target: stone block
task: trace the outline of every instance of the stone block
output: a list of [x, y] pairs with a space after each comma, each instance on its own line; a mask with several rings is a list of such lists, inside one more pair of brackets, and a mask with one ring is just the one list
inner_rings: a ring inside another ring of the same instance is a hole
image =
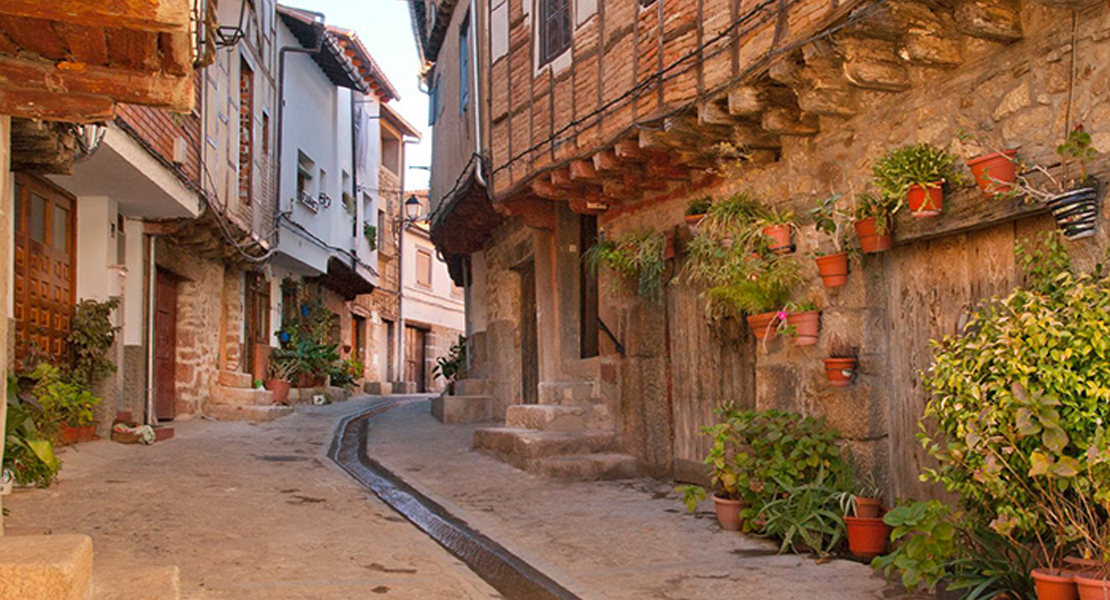
[[541, 476], [566, 481], [586, 481], [609, 480], [638, 478], [643, 476], [643, 469], [635, 458], [626, 454], [604, 453], [600, 454], [590, 454], [563, 456], [538, 460], [527, 470]]
[[371, 395], [378, 395], [387, 396], [392, 394], [392, 384], [388, 382], [368, 382], [364, 384], [364, 392]]
[[180, 576], [178, 566], [158, 567], [116, 569], [104, 571], [98, 569], [92, 578], [89, 600], [178, 600], [180, 596]]
[[889, 470], [889, 445], [888, 438], [884, 438], [873, 440], [855, 441], [851, 440], [845, 441], [843, 447], [850, 452], [856, 466], [858, 475], [871, 474], [881, 486], [885, 487]]
[[508, 406], [506, 413], [506, 426], [510, 427], [548, 431], [581, 431], [585, 429], [585, 417], [590, 411], [589, 407], [579, 406], [537, 405], [521, 405]]
[[91, 580], [93, 557], [92, 539], [85, 535], [8, 536], [0, 539], [0, 600], [84, 600]]
[[270, 391], [263, 389], [231, 387], [218, 385], [213, 388], [211, 399], [211, 404], [226, 406], [246, 406], [265, 407], [273, 404], [273, 395]]
[[392, 394], [415, 394], [417, 390], [417, 386], [415, 382], [392, 382]]
[[[880, 391], [874, 390], [869, 385], [856, 381], [853, 385], [843, 388], [834, 388], [827, 385], [816, 387], [810, 397], [810, 401], [819, 413], [826, 417], [830, 425], [839, 431], [846, 439], [857, 440], [866, 440], [875, 439], [887, 435], [889, 425], [886, 398]], [[820, 377], [824, 379], [823, 368]]]
[[538, 399], [541, 404], [557, 404], [567, 406], [583, 405], [592, 403], [597, 397], [596, 383], [590, 381], [558, 381], [554, 382], [541, 382], [538, 387]]
[[491, 399], [486, 396], [437, 396], [432, 399], [430, 413], [440, 422], [446, 424], [454, 424], [473, 423], [491, 420], [492, 416], [492, 407]]
[[277, 405], [261, 406], [254, 406], [248, 405], [242, 406], [210, 405], [205, 410], [206, 414], [222, 421], [247, 421], [258, 422], [274, 420], [292, 413], [293, 407]]
[[244, 388], [250, 388], [253, 384], [253, 380], [251, 374], [242, 372], [221, 370], [218, 376], [218, 383], [222, 386]]
[[484, 379], [464, 379], [455, 382], [454, 389], [454, 394], [461, 396], [478, 396], [486, 394], [487, 390], [487, 381]]

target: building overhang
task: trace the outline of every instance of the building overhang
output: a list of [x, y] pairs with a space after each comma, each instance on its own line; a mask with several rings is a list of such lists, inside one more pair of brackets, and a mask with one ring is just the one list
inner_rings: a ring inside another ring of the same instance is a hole
[[479, 161], [473, 161], [461, 180], [457, 189], [450, 195], [444, 198], [434, 212], [431, 220], [430, 235], [432, 241], [441, 252], [466, 255], [482, 250], [485, 242], [496, 228], [504, 222], [505, 217], [495, 210], [487, 189], [478, 179], [476, 169], [481, 167]]
[[278, 5], [277, 10], [282, 21], [304, 48], [316, 48], [318, 44], [320, 50], [311, 54], [312, 59], [334, 85], [365, 93], [370, 92], [370, 87], [357, 67], [351, 60], [343, 46], [334, 34], [330, 32], [319, 18], [318, 14], [282, 5]]
[[157, 220], [198, 217], [203, 210], [199, 193], [189, 187], [174, 173], [146, 151], [140, 143], [117, 126], [108, 128], [102, 141], [93, 154], [75, 164], [71, 175], [54, 175], [49, 178], [75, 196], [99, 196], [110, 197], [118, 203], [120, 213], [130, 217]]
[[356, 262], [353, 266], [349, 261], [333, 256], [328, 261], [326, 274], [310, 279], [318, 284], [335, 292], [348, 301], [352, 300], [358, 295], [372, 293], [376, 288], [367, 278], [368, 272]]

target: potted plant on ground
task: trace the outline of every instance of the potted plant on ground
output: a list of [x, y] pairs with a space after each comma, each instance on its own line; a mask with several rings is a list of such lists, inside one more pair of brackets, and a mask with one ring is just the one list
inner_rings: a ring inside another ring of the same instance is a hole
[[603, 235], [596, 244], [586, 251], [583, 258], [588, 268], [595, 272], [603, 265], [614, 271], [619, 276], [618, 284], [634, 283], [638, 296], [653, 302], [662, 302], [665, 265], [665, 254], [667, 243], [667, 236], [654, 230], [647, 229], [628, 233], [611, 239]]
[[854, 483], [852, 493], [841, 495], [841, 505], [846, 525], [849, 550], [855, 557], [872, 558], [884, 554], [892, 528], [884, 522], [882, 511], [882, 491], [870, 475], [863, 480]]
[[[702, 427], [701, 434], [712, 437], [712, 446], [704, 461], [714, 491], [712, 496], [719, 525], [724, 530], [735, 531], [742, 529], [741, 512], [747, 505], [742, 498], [741, 482], [746, 481], [737, 469], [737, 460], [744, 452], [734, 424], [730, 416], [735, 410], [730, 404], [716, 410], [720, 420], [715, 425]], [[691, 513], [695, 511], [698, 502], [706, 498], [706, 492], [701, 486], [690, 486], [679, 487], [686, 507]]]
[[850, 214], [838, 207], [842, 195], [835, 193], [828, 197], [817, 200], [816, 207], [810, 210], [817, 231], [823, 233], [832, 243], [834, 251], [830, 253], [818, 252], [815, 258], [819, 273], [826, 288], [835, 288], [845, 285], [848, 280], [849, 261], [848, 244], [848, 224], [851, 219]]
[[835, 335], [829, 343], [829, 356], [824, 361], [826, 376], [832, 387], [848, 387], [855, 377], [858, 358], [858, 350]]
[[712, 204], [712, 199], [709, 196], [698, 198], [689, 201], [684, 212], [684, 220], [691, 233], [696, 235], [698, 231], [700, 223], [704, 219]]
[[846, 535], [846, 523], [837, 503], [844, 493], [841, 484], [822, 467], [818, 469], [815, 478], [787, 486], [783, 493], [765, 504], [757, 517], [763, 524], [763, 534], [780, 539], [780, 553], [789, 550], [796, 552], [811, 552], [820, 556], [831, 555]]
[[298, 360], [288, 349], [276, 348], [271, 351], [268, 363], [267, 373], [268, 377], [263, 383], [263, 387], [272, 393], [274, 404], [287, 404], [292, 384], [293, 377], [298, 373]]
[[800, 303], [790, 302], [783, 307], [782, 312], [785, 316], [780, 316], [779, 321], [778, 333], [793, 338], [795, 346], [811, 346], [817, 344], [819, 333], [819, 310], [814, 302], [804, 302]]
[[792, 232], [794, 212], [789, 210], [781, 211], [776, 208], [772, 208], [767, 210], [759, 222], [763, 236], [767, 237], [768, 251], [777, 254], [785, 254], [793, 252]]
[[451, 347], [447, 356], [438, 356], [432, 374], [434, 378], [442, 377], [446, 382], [446, 394], [454, 395], [456, 381], [466, 378], [467, 374], [466, 362], [467, 356], [466, 336], [459, 335], [457, 340]]
[[873, 193], [869, 191], [865, 191], [855, 196], [854, 225], [860, 244], [860, 250], [865, 254], [879, 253], [890, 249], [892, 244], [893, 215], [903, 206], [903, 199], [899, 197], [888, 197]]
[[914, 217], [932, 217], [941, 214], [943, 207], [943, 186], [947, 183], [958, 184], [964, 179], [955, 166], [956, 157], [947, 151], [926, 143], [920, 143], [890, 150], [875, 163], [873, 170], [876, 185], [883, 196], [890, 198], [905, 198]]

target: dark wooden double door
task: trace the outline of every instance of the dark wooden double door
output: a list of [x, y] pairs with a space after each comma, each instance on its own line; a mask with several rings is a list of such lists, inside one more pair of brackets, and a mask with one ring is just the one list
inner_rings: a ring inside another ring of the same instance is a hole
[[411, 381], [416, 383], [416, 391], [422, 393], [426, 391], [426, 352], [425, 347], [427, 332], [419, 328], [406, 325], [404, 334], [405, 362], [405, 381]]

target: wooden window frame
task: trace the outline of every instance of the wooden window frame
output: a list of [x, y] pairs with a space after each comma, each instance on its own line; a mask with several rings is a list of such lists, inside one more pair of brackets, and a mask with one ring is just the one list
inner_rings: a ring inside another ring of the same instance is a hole
[[571, 48], [573, 40], [573, 23], [572, 6], [573, 0], [538, 0], [538, 12], [537, 25], [539, 29], [538, 39], [540, 43], [539, 54], [541, 67], [552, 62]]

